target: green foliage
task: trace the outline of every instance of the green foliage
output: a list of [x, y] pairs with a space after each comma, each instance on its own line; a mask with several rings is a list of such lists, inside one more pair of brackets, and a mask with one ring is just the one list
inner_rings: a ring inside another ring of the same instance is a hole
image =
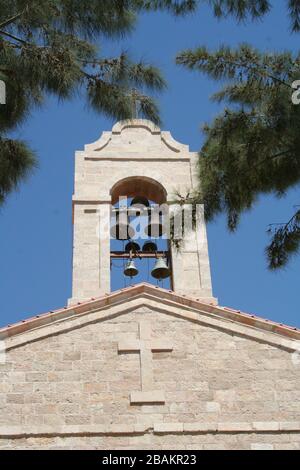
[[0, 204], [3, 203], [7, 195], [18, 186], [20, 179], [20, 174], [23, 179], [30, 174], [30, 173], [36, 165], [36, 160], [34, 154], [30, 151], [25, 143], [21, 141], [0, 138]]
[[[228, 226], [230, 230], [235, 230], [243, 212], [252, 208], [260, 195], [272, 193], [279, 197], [283, 196], [288, 189], [300, 185], [300, 106], [295, 106], [292, 102], [292, 83], [300, 77], [300, 55], [294, 57], [291, 53], [273, 54], [263, 53], [243, 44], [237, 49], [233, 50], [225, 46], [214, 52], [210, 52], [204, 47], [179, 53], [176, 62], [192, 70], [197, 70], [223, 83], [223, 88], [212, 97], [219, 102], [225, 100], [230, 106], [209, 125], [204, 126], [205, 141], [199, 156], [199, 176], [201, 186], [195, 200], [205, 204], [207, 220], [210, 220], [223, 211], [227, 214]], [[270, 269], [274, 269], [286, 265], [292, 254], [300, 249], [299, 222], [299, 211], [288, 224], [275, 226], [272, 230], [273, 239], [267, 250]]]
[[300, 29], [300, 0], [288, 0], [289, 15], [290, 15], [292, 30], [297, 33]]
[[125, 54], [115, 58], [99, 55], [97, 44], [104, 37], [112, 38], [121, 37], [131, 32], [134, 27], [137, 16], [141, 11], [165, 10], [175, 15], [183, 14], [194, 9], [197, 3], [193, 1], [85, 0], [0, 0], [0, 79], [6, 83], [7, 95], [7, 104], [0, 107], [1, 176], [0, 197], [0, 204], [4, 201], [6, 196], [30, 171], [34, 166], [34, 156], [25, 143], [7, 139], [7, 134], [26, 119], [33, 107], [41, 105], [46, 94], [52, 94], [61, 99], [69, 99], [76, 93], [85, 94], [88, 102], [97, 111], [119, 119], [132, 118], [134, 101], [139, 101], [141, 115], [159, 124], [159, 112], [155, 101], [148, 93], [162, 91], [166, 85], [158, 69], [142, 62], [135, 63]]
[[273, 235], [273, 239], [270, 245], [267, 249], [267, 256], [270, 261], [270, 265], [271, 269], [275, 269], [279, 267], [284, 266], [288, 263], [289, 257], [295, 253], [299, 250], [300, 240], [300, 210], [298, 210], [288, 223], [282, 224], [277, 228], [270, 227], [269, 232]]
[[[45, 95], [51, 93], [63, 100], [79, 93], [85, 95], [87, 102], [97, 111], [118, 119], [131, 118], [137, 101], [142, 115], [159, 124], [159, 113], [155, 100], [148, 95], [163, 90], [165, 83], [158, 69], [142, 62], [135, 63], [125, 54], [111, 58], [99, 53], [102, 38], [122, 37], [133, 30], [137, 16], [144, 11], [165, 11], [176, 16], [190, 13], [203, 4], [209, 5], [217, 18], [232, 16], [238, 21], [252, 20], [266, 15], [274, 3], [270, 0], [44, 0], [0, 0], [0, 79], [5, 81], [7, 88], [7, 104], [0, 107], [0, 182], [0, 203], [35, 166], [35, 157], [25, 143], [11, 140], [7, 135], [26, 119], [33, 107], [42, 105]], [[292, 106], [290, 100], [292, 80], [299, 78], [299, 57], [293, 57], [289, 54], [263, 54], [243, 45], [237, 52], [225, 47], [212, 54], [204, 48], [179, 54], [177, 62], [189, 68], [204, 72], [214, 79], [228, 82], [213, 99], [220, 101], [225, 100], [232, 105], [210, 126], [205, 127], [206, 139], [199, 165], [199, 172], [206, 175], [201, 191], [194, 195], [194, 201], [204, 200], [207, 206], [207, 217], [210, 219], [223, 210], [227, 212], [229, 228], [235, 229], [241, 213], [252, 206], [260, 194], [274, 192], [279, 195], [299, 182], [299, 131], [299, 107]], [[292, 31], [300, 31], [300, 0], [286, 0]], [[277, 252], [280, 238], [283, 246], [295, 231], [296, 216], [287, 226], [286, 233], [281, 226], [274, 234]], [[284, 264], [287, 259], [280, 255], [275, 263], [274, 247], [268, 251], [271, 268]], [[294, 241], [287, 252], [296, 252], [299, 243]]]
[[229, 15], [234, 16], [237, 20], [241, 21], [248, 17], [253, 19], [258, 18], [264, 15], [270, 11], [271, 7], [270, 1], [266, 0], [209, 0], [209, 3], [212, 5], [215, 16], [220, 17], [218, 18], [229, 16]]
[[[248, 19], [259, 19], [261, 18], [271, 11], [273, 5], [275, 4], [276, 0], [270, 1], [272, 0], [206, 0], [212, 7], [216, 17], [221, 18], [232, 16], [238, 21], [242, 21]], [[287, 9], [290, 18], [291, 30], [294, 32], [300, 32], [300, 0], [286, 0]]]
[[191, 12], [195, 10], [198, 4], [198, 0], [188, 0], [184, 1], [172, 0], [146, 0], [141, 2], [142, 8], [149, 11], [154, 10], [165, 10], [175, 15], [183, 15]]

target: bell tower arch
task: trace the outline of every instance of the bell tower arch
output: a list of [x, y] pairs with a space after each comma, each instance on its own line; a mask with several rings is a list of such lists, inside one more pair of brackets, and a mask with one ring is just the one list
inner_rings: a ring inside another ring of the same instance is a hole
[[[126, 197], [131, 204], [133, 199], [151, 201], [151, 203], [167, 205], [170, 211], [178, 204], [176, 193], [185, 194], [196, 185], [196, 171], [197, 153], [189, 152], [189, 147], [174, 140], [169, 132], [162, 131], [150, 121], [138, 119], [116, 123], [111, 132], [104, 132], [96, 142], [85, 146], [84, 150], [76, 152], [75, 161], [75, 187], [73, 199], [73, 221], [74, 225], [72, 297], [70, 304], [101, 296], [111, 291], [111, 225], [112, 209], [119, 216], [118, 199]], [[200, 214], [200, 223], [197, 231], [184, 237], [179, 249], [169, 242], [168, 252], [171, 281], [171, 288], [177, 293], [215, 303], [212, 292], [206, 229], [203, 214]], [[153, 209], [151, 205], [146, 211], [149, 215]]]
[[137, 175], [135, 176], [128, 177], [119, 181], [111, 188], [110, 193], [112, 200], [112, 204], [115, 204], [120, 197], [127, 195], [128, 198], [133, 197], [142, 196], [148, 199], [153, 201], [158, 204], [164, 204], [167, 200], [167, 193], [164, 187], [161, 183], [154, 179], [146, 176]]

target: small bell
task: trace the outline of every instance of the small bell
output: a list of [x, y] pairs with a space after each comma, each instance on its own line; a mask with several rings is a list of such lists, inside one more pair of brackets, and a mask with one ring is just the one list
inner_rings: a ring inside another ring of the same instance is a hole
[[155, 244], [157, 243], [152, 242], [148, 241], [150, 242], [146, 242], [143, 247], [143, 252], [150, 253], [155, 253], [158, 249], [157, 245]]
[[137, 276], [139, 272], [135, 265], [134, 261], [132, 260], [130, 260], [127, 264], [124, 271], [124, 275], [131, 278]]
[[156, 279], [160, 280], [168, 278], [170, 275], [170, 271], [167, 265], [166, 259], [164, 258], [159, 258], [156, 263], [151, 273], [152, 276]]

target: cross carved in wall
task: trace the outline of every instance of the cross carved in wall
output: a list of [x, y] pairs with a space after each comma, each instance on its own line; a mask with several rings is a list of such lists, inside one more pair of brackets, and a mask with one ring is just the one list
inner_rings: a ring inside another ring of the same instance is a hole
[[141, 391], [132, 392], [130, 395], [130, 402], [132, 405], [153, 404], [165, 404], [165, 396], [164, 391], [156, 390], [155, 388], [153, 376], [152, 357], [153, 353], [166, 352], [173, 352], [173, 346], [166, 340], [156, 340], [152, 339], [152, 331], [150, 322], [146, 320], [142, 320], [139, 324], [139, 340], [133, 340], [123, 341], [118, 344], [118, 350], [119, 354], [126, 353], [140, 353], [140, 359]]

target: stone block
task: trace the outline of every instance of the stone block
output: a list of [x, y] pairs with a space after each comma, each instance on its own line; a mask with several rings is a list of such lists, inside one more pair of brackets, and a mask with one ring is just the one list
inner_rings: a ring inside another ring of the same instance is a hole
[[154, 432], [157, 433], [182, 433], [183, 431], [183, 423], [167, 423], [163, 422], [165, 423], [155, 423], [154, 426]]
[[217, 427], [218, 427], [217, 423], [213, 423], [207, 422], [208, 423], [200, 422], [195, 422], [193, 423], [184, 423], [183, 428], [184, 426], [184, 432], [191, 433], [213, 433], [217, 431]]
[[252, 444], [251, 445], [251, 450], [260, 451], [269, 451], [274, 450], [274, 446], [272, 444], [260, 443], [254, 443]]
[[132, 392], [130, 395], [130, 401], [131, 405], [136, 405], [155, 404], [164, 404], [165, 402], [165, 395], [163, 391], [152, 391], [150, 392]]
[[11, 394], [10, 392], [7, 396], [7, 403], [18, 404], [24, 404], [24, 394], [20, 393], [19, 394], [15, 393]]
[[254, 422], [253, 425], [253, 429], [259, 431], [269, 431], [267, 432], [274, 431], [279, 431], [280, 429], [280, 423], [278, 422]]
[[207, 412], [212, 413], [216, 413], [220, 412], [221, 408], [220, 404], [216, 402], [207, 402], [206, 404], [206, 408]]

